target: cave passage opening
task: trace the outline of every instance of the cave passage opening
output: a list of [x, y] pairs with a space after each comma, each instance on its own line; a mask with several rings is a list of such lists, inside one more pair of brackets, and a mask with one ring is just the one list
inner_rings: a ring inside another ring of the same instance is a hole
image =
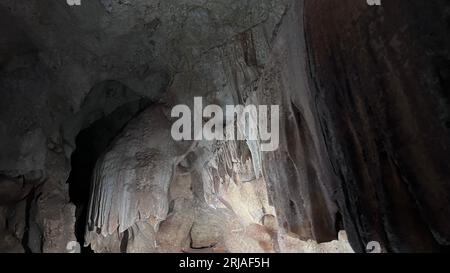
[[84, 238], [88, 220], [88, 210], [91, 188], [91, 182], [93, 171], [98, 160], [111, 144], [116, 136], [119, 135], [128, 122], [149, 105], [149, 101], [142, 99], [138, 101], [125, 104], [119, 107], [110, 114], [99, 119], [94, 122], [88, 127], [84, 129], [77, 135], [75, 143], [76, 147], [71, 156], [71, 171], [67, 182], [69, 183], [69, 194], [70, 200], [76, 207], [75, 235], [79, 244], [80, 244], [82, 253], [88, 253], [92, 252], [91, 246], [84, 247], [85, 240]]

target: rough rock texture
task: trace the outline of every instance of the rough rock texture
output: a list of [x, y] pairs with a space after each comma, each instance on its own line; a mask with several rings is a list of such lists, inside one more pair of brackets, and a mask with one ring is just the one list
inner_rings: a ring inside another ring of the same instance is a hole
[[[71, 252], [76, 240], [97, 252], [338, 252], [365, 251], [368, 241], [380, 241], [383, 251], [438, 251], [448, 247], [450, 238], [449, 107], [449, 4], [444, 0], [382, 1], [382, 6], [368, 6], [365, 0], [189, 0], [83, 1], [81, 6], [68, 6], [65, 1], [49, 0], [16, 1], [2, 0], [0, 6], [0, 93], [0, 252]], [[194, 96], [203, 96], [205, 104], [275, 104], [280, 105], [280, 148], [274, 152], [261, 152], [256, 140], [175, 143], [170, 136], [170, 107], [180, 103], [192, 106]], [[84, 191], [82, 198], [76, 195], [78, 190]]]
[[448, 1], [384, 1], [381, 8], [373, 8], [354, 1], [321, 1], [305, 1], [305, 19], [311, 72], [320, 126], [326, 143], [326, 149], [338, 182], [334, 189], [350, 240], [355, 250], [362, 250], [368, 241], [376, 239], [389, 251], [436, 251], [450, 244], [450, 219], [444, 215], [450, 215], [450, 173], [449, 80], [450, 40], [449, 33], [450, 7]]

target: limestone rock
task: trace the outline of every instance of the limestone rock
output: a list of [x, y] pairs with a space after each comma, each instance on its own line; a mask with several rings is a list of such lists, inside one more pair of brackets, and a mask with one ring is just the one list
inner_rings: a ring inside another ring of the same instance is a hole
[[[107, 0], [83, 1], [81, 6], [71, 7], [63, 1], [28, 1], [2, 0], [0, 4], [0, 152], [0, 252], [69, 252], [81, 242], [96, 252], [353, 252], [365, 252], [369, 241], [379, 241], [383, 252], [442, 251], [450, 245], [450, 200], [449, 115], [450, 60], [448, 27], [450, 6], [447, 0], [383, 1], [381, 6], [369, 6], [365, 0], [165, 0]], [[177, 104], [192, 106], [195, 96], [201, 96], [205, 105], [280, 105], [280, 148], [272, 152], [261, 152], [259, 140], [174, 142], [170, 134], [170, 108]], [[89, 168], [80, 180], [72, 179], [82, 167], [83, 156], [90, 157], [85, 163]], [[83, 198], [74, 195], [75, 189], [84, 189]], [[80, 252], [90, 249], [80, 245]]]

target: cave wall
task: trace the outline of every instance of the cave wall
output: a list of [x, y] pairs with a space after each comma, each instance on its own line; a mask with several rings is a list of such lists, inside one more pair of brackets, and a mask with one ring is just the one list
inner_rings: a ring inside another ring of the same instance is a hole
[[305, 1], [305, 31], [309, 56], [310, 83], [316, 100], [317, 114], [334, 174], [338, 179], [336, 186], [338, 203], [344, 219], [347, 232], [355, 249], [362, 249], [369, 240], [378, 240], [388, 251], [436, 251], [449, 244], [450, 221], [445, 215], [450, 215], [449, 182], [450, 161], [449, 156], [449, 56], [449, 1], [382, 1], [382, 6], [376, 8], [365, 5], [364, 1], [320, 1]]
[[448, 247], [448, 219], [442, 216], [448, 214], [449, 207], [448, 156], [449, 135], [448, 118], [448, 28], [449, 4], [441, 0], [433, 3], [396, 1], [383, 2], [380, 7], [369, 6], [363, 1], [295, 1], [284, 18], [263, 73], [257, 97], [260, 104], [278, 103], [282, 105], [281, 127], [282, 137], [280, 150], [264, 155], [265, 170], [271, 197], [276, 208], [280, 226], [304, 238], [313, 238], [318, 241], [333, 239], [343, 226], [355, 251], [365, 251], [369, 241], [378, 241], [384, 251], [404, 252], [415, 251], [440, 251]]
[[[448, 108], [449, 68], [449, 5], [443, 0], [430, 2], [392, 0], [379, 6], [368, 6], [365, 1], [347, 0], [196, 1], [84, 1], [81, 7], [69, 7], [62, 1], [4, 1], [0, 5], [2, 39], [0, 54], [0, 141], [0, 251], [70, 252], [70, 243], [75, 241], [75, 206], [70, 202], [68, 180], [76, 135], [96, 121], [125, 106], [128, 110], [127, 119], [142, 110], [142, 101], [154, 103], [141, 115], [163, 108], [159, 122], [172, 122], [167, 114], [169, 107], [180, 103], [192, 105], [194, 96], [204, 96], [204, 104], [280, 104], [280, 150], [262, 153], [255, 142], [205, 142], [184, 144], [175, 153], [166, 153], [157, 158], [138, 149], [152, 129], [168, 134], [168, 125], [148, 124], [141, 116], [133, 120], [105, 151], [99, 161], [94, 184], [100, 187], [91, 192], [91, 222], [85, 239], [98, 252], [254, 251], [351, 251], [341, 230], [345, 229], [353, 250], [363, 252], [369, 241], [379, 241], [384, 251], [439, 251], [449, 245], [449, 152], [449, 117]], [[167, 172], [157, 182], [148, 171], [156, 165]], [[150, 204], [140, 191], [125, 186], [143, 186], [154, 199]], [[124, 197], [112, 210], [101, 206], [120, 195]], [[159, 207], [157, 218], [144, 206]], [[104, 182], [116, 185], [104, 191]], [[128, 160], [140, 161], [133, 166], [126, 165]], [[102, 175], [111, 175], [111, 179], [101, 179]], [[161, 138], [157, 144], [168, 145]], [[124, 175], [122, 166], [130, 168]]]
[[448, 247], [448, 219], [441, 216], [448, 215], [449, 206], [448, 157], [449, 134], [448, 119], [448, 28], [449, 4], [441, 0], [433, 3], [396, 1], [383, 2], [380, 7], [369, 6], [363, 1], [294, 1], [281, 26], [263, 75], [258, 101], [262, 104], [276, 102], [282, 105], [281, 129], [283, 137], [279, 151], [265, 155], [265, 167], [272, 199], [277, 209], [280, 224], [290, 232], [319, 241], [333, 239], [340, 227], [344, 227], [354, 250], [364, 252], [368, 241], [379, 241], [384, 251], [404, 252], [413, 251], [439, 251]]

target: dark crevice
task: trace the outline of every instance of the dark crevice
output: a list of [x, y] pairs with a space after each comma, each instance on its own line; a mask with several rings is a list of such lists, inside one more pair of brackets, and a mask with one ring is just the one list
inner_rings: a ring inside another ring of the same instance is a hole
[[126, 253], [128, 245], [129, 237], [129, 232], [127, 229], [125, 232], [124, 230], [123, 236], [121, 240], [120, 247], [120, 252], [122, 253]]
[[217, 243], [212, 244], [208, 246], [206, 246], [196, 247], [192, 246], [192, 242], [190, 248], [194, 250], [200, 250], [211, 249], [217, 246]]
[[335, 219], [335, 228], [336, 234], [340, 233], [338, 232], [344, 229], [344, 225], [342, 217], [342, 214], [340, 212], [336, 212]]
[[23, 237], [21, 243], [24, 249], [25, 253], [32, 253], [32, 251], [28, 244], [30, 236], [29, 237], [30, 231], [30, 212], [33, 200], [35, 195], [34, 190], [32, 190], [26, 200], [25, 220], [25, 227]]

